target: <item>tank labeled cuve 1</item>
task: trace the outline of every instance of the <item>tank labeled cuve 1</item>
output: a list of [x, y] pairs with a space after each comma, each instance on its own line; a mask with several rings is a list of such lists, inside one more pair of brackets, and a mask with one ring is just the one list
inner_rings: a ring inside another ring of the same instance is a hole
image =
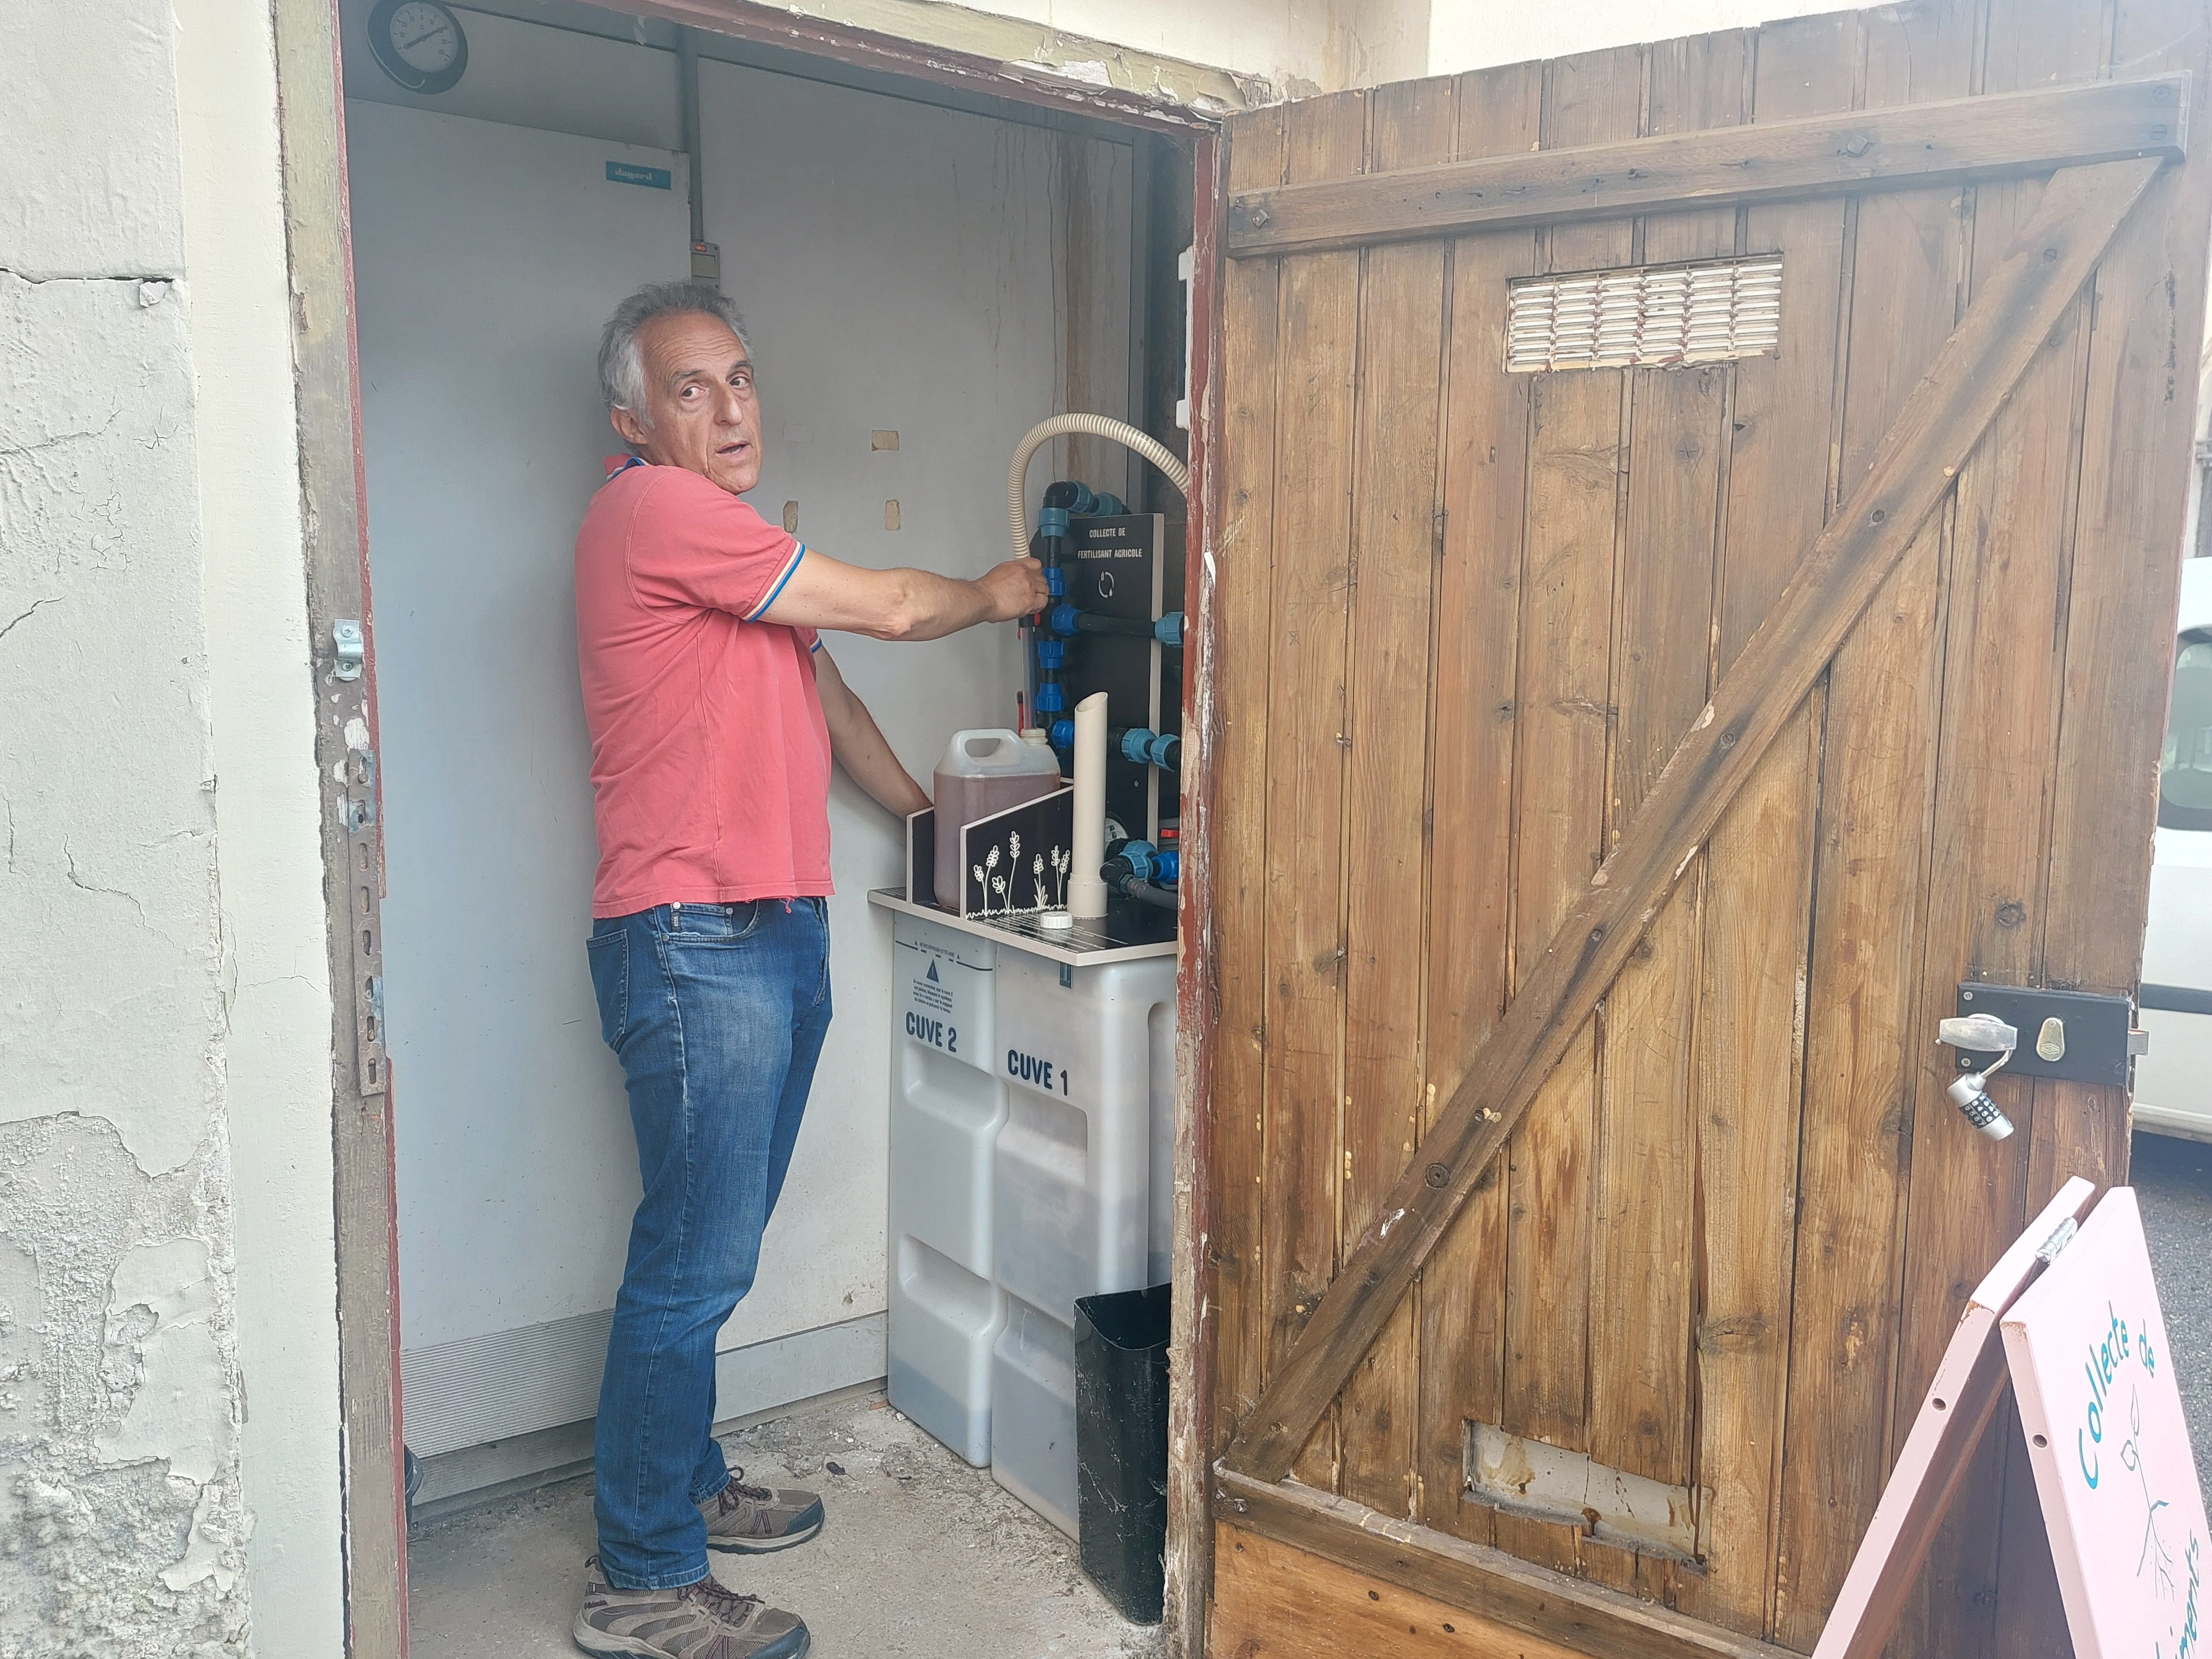
[[1006, 1299], [1006, 1320], [994, 1345], [992, 1374], [993, 1390], [992, 1468], [995, 1480], [1071, 1537], [1077, 1534], [1079, 1517], [1076, 1447], [1074, 1341], [1073, 1328], [1011, 1296]]
[[995, 975], [996, 1045], [1008, 1088], [1008, 1112], [994, 1154], [993, 1278], [1006, 1298], [1006, 1323], [996, 1340], [993, 1367], [993, 1469], [1000, 1482], [1068, 1532], [1074, 1532], [1073, 1304], [1081, 1296], [1144, 1287], [1154, 1269], [1152, 1187], [1156, 1113], [1171, 1118], [1174, 959], [1164, 957], [1079, 968], [1006, 949]]
[[902, 915], [896, 919], [890, 1143], [890, 1393], [893, 1404], [974, 1464], [989, 1457], [989, 1372], [991, 1346], [1003, 1322], [1001, 1295], [991, 1281], [993, 1148], [1006, 1116], [1007, 1089], [988, 1063], [993, 1053], [994, 944]]

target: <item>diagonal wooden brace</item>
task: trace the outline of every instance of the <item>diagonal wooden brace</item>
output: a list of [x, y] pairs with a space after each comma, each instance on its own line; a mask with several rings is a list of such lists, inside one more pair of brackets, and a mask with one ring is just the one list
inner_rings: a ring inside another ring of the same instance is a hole
[[1279, 1480], [1613, 979], [1765, 750], [1818, 678], [2066, 312], [2161, 163], [2147, 158], [2062, 169], [2052, 177], [2039, 208], [1889, 428], [1867, 474], [1808, 550], [1794, 577], [1672, 757], [1637, 815], [1466, 1070], [1463, 1081], [1318, 1304], [1306, 1327], [1224, 1453], [1225, 1467], [1262, 1481]]

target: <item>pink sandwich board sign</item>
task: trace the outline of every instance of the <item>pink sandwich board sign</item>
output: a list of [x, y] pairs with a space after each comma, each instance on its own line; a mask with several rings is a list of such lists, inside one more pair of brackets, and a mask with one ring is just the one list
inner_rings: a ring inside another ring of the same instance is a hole
[[2010, 1371], [2077, 1659], [2212, 1659], [2205, 1645], [2203, 1583], [2211, 1571], [2203, 1503], [2132, 1189], [2114, 1188], [2092, 1207], [2094, 1188], [2074, 1178], [2005, 1252], [1969, 1297], [1815, 1648], [1814, 1659], [1875, 1659], [1883, 1650], [1981, 1434], [2000, 1404]]
[[2124, 1187], [2107, 1192], [2073, 1239], [2002, 1318], [2002, 1337], [2074, 1645], [2078, 1659], [2190, 1659], [2206, 1651], [2208, 1578], [2212, 1578], [2203, 1503], [2134, 1193]]

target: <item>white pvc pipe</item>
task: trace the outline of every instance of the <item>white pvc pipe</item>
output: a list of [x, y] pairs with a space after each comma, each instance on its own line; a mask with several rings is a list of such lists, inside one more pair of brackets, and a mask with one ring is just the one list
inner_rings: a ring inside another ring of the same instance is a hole
[[1103, 863], [1104, 781], [1107, 740], [1108, 694], [1095, 691], [1076, 705], [1074, 721], [1072, 871], [1067, 890], [1067, 908], [1073, 917], [1096, 919], [1106, 915], [1108, 890], [1100, 872]]
[[1055, 437], [1071, 434], [1103, 437], [1121, 444], [1152, 463], [1186, 498], [1188, 488], [1188, 469], [1172, 452], [1138, 428], [1112, 417], [1080, 412], [1052, 416], [1032, 428], [1014, 450], [1009, 473], [1008, 500], [1014, 557], [1030, 556], [1030, 528], [1026, 511], [1025, 479], [1027, 467], [1035, 451]]

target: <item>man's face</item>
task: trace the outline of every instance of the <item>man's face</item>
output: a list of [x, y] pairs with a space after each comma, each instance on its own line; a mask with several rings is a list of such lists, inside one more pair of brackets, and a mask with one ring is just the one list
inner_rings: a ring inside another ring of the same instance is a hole
[[612, 410], [611, 421], [623, 438], [653, 464], [679, 466], [700, 474], [732, 494], [742, 494], [757, 484], [762, 467], [760, 410], [750, 365], [743, 342], [721, 319], [706, 313], [681, 313], [654, 318], [639, 331], [638, 342], [644, 373], [645, 419], [636, 410]]

